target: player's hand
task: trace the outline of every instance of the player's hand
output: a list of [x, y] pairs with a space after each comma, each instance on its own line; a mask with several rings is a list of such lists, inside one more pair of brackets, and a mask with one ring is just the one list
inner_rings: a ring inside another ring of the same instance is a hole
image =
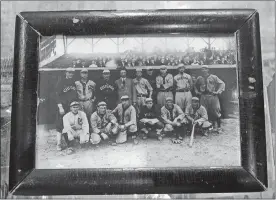
[[121, 131], [125, 131], [126, 128], [125, 125], [121, 125], [120, 128]]
[[145, 123], [147, 121], [145, 119], [141, 119], [140, 122]]
[[60, 106], [59, 111], [60, 115], [64, 115], [65, 113], [64, 109], [61, 107]]
[[72, 125], [71, 128], [76, 131], [77, 129], [78, 128], [74, 125]]
[[215, 91], [214, 90], [213, 94], [216, 95], [219, 93]]

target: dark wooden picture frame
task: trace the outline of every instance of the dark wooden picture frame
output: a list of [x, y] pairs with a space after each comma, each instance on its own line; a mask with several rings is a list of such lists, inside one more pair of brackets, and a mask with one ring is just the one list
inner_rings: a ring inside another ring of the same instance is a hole
[[[267, 190], [267, 167], [263, 93], [262, 70], [259, 18], [258, 11], [251, 9], [236, 9], [234, 10], [147, 10], [125, 11], [70, 11], [48, 12], [22, 12], [16, 18], [13, 91], [10, 167], [9, 190], [15, 195], [85, 195], [108, 194], [140, 194], [193, 193], [257, 192]], [[237, 59], [239, 90], [241, 157], [242, 166], [230, 167], [190, 168], [162, 168], [108, 169], [35, 169], [35, 154], [38, 70], [39, 62], [39, 41], [42, 36], [61, 35], [80, 36], [97, 35], [165, 34], [188, 33], [217, 35], [224, 34], [235, 34], [237, 45]], [[79, 23], [73, 23], [73, 18], [79, 19]]]

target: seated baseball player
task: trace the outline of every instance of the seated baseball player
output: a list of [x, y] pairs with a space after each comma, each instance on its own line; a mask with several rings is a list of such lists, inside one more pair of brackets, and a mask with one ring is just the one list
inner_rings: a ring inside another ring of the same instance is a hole
[[173, 99], [170, 97], [168, 97], [167, 96], [165, 105], [161, 108], [161, 116], [165, 124], [164, 131], [166, 134], [174, 132], [176, 136], [175, 140], [173, 140], [173, 143], [178, 143], [182, 142], [179, 140], [183, 140], [183, 137], [181, 137], [181, 133], [183, 133], [184, 129], [184, 123], [185, 115], [181, 108], [176, 104], [173, 103]]
[[104, 102], [99, 102], [97, 106], [97, 111], [95, 111], [91, 116], [91, 120], [90, 118], [91, 123], [92, 131], [90, 140], [92, 144], [96, 144], [100, 143], [101, 139], [106, 140], [109, 138], [110, 134], [116, 134], [118, 126], [117, 125], [117, 121], [116, 117], [112, 114], [110, 110], [107, 110], [107, 104]]
[[147, 139], [147, 136], [149, 136], [149, 132], [154, 131], [156, 131], [156, 134], [154, 134], [155, 138], [157, 136], [160, 141], [162, 139], [161, 134], [162, 129], [163, 131], [164, 125], [161, 121], [161, 118], [160, 107], [157, 107], [159, 106], [153, 104], [153, 100], [151, 98], [147, 98], [145, 101], [146, 105], [144, 105], [141, 109], [139, 116], [139, 128], [140, 128], [142, 133], [144, 133], [143, 138], [143, 139]]
[[89, 142], [89, 126], [87, 118], [85, 113], [84, 112], [79, 110], [80, 108], [80, 104], [75, 101], [70, 104], [70, 112], [67, 113], [63, 118], [63, 123], [64, 127], [62, 131], [63, 135], [64, 135], [65, 141], [67, 144], [68, 149], [71, 153], [73, 151], [71, 142], [75, 139], [79, 139], [80, 144], [84, 144], [88, 142]]
[[111, 112], [117, 117], [119, 126], [118, 132], [119, 132], [117, 137], [116, 139], [116, 143], [118, 144], [125, 143], [127, 140], [127, 136], [130, 135], [136, 135], [137, 131], [136, 111], [136, 109], [130, 104], [130, 100], [128, 96], [126, 95], [125, 95], [121, 97], [121, 103]]
[[208, 120], [208, 116], [207, 111], [204, 106], [200, 105], [199, 98], [197, 97], [193, 97], [192, 100], [192, 104], [187, 107], [185, 111], [185, 124], [188, 125], [188, 129], [190, 129], [190, 131], [195, 124], [195, 132], [202, 132], [206, 137], [208, 129], [212, 127], [212, 122], [211, 124]]

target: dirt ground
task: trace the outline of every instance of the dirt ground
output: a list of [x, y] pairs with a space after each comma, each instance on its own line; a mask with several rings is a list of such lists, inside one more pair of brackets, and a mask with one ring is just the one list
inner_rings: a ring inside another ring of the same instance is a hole
[[210, 133], [208, 137], [196, 135], [192, 149], [188, 145], [190, 136], [186, 136], [182, 144], [173, 144], [168, 136], [161, 141], [154, 139], [143, 140], [138, 137], [139, 143], [134, 145], [133, 139], [130, 138], [127, 143], [115, 146], [112, 146], [110, 141], [106, 141], [97, 145], [90, 145], [81, 149], [77, 144], [75, 153], [71, 155], [66, 155], [56, 151], [56, 135], [54, 131], [46, 131], [39, 127], [37, 134], [37, 145], [36, 168], [46, 169], [69, 168], [113, 168], [160, 167], [187, 167], [191, 166], [196, 167], [227, 166], [240, 166], [240, 152], [239, 129], [238, 119], [225, 119], [222, 123], [223, 133], [219, 134], [215, 133]]

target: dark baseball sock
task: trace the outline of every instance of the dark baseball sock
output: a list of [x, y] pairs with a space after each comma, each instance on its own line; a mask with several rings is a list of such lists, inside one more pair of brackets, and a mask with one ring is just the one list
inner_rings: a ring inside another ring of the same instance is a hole
[[63, 135], [66, 143], [69, 148], [70, 144], [68, 137], [68, 134], [66, 133], [63, 134]]
[[218, 128], [221, 128], [221, 118], [218, 118], [217, 120]]

